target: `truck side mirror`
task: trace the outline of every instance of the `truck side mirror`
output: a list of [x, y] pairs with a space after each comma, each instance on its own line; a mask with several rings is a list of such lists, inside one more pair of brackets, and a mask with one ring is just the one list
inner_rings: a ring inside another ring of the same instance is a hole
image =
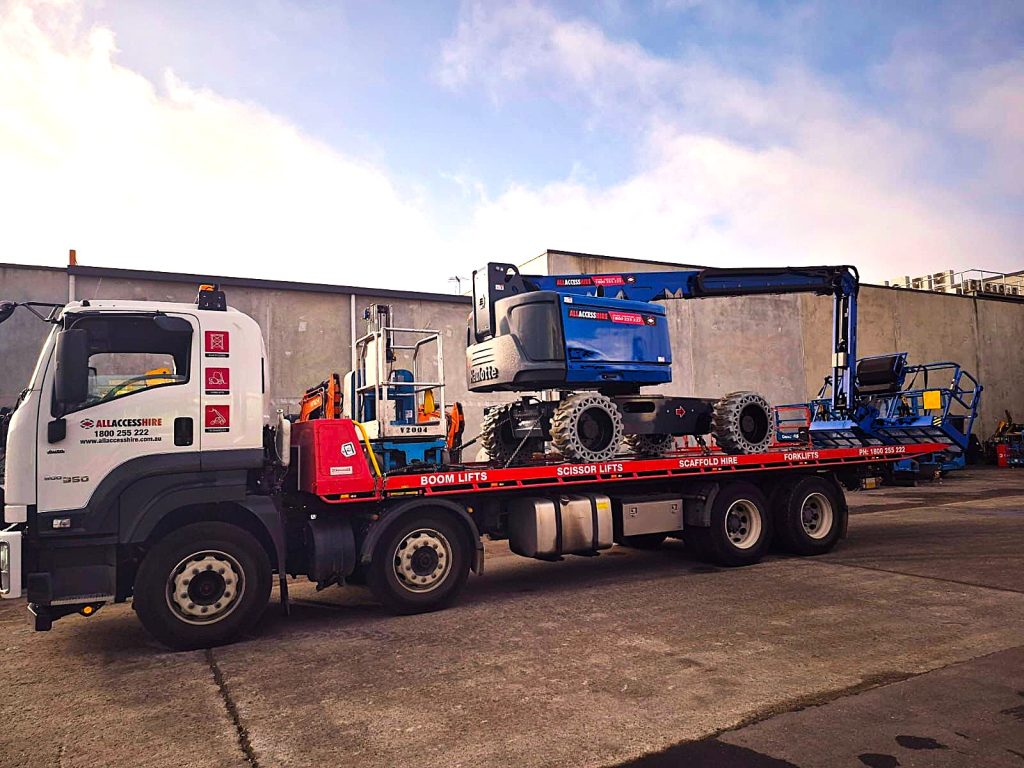
[[6, 321], [13, 313], [17, 306], [16, 302], [6, 301], [0, 301], [0, 323]]
[[89, 355], [88, 334], [84, 329], [66, 329], [58, 334], [56, 343], [55, 398], [64, 409], [85, 401], [88, 396]]

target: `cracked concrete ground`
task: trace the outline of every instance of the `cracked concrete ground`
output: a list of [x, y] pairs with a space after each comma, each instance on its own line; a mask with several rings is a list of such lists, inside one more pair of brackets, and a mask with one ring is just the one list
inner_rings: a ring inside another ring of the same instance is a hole
[[273, 606], [250, 639], [211, 652], [169, 653], [146, 636], [128, 606], [108, 607], [90, 619], [65, 618], [49, 634], [30, 632], [22, 603], [0, 605], [4, 682], [0, 705], [0, 766], [389, 766], [409, 762], [431, 765], [682, 765], [769, 766], [1024, 765], [1024, 471], [973, 469], [934, 485], [853, 493], [850, 536], [833, 554], [812, 560], [773, 556], [755, 567], [733, 570], [710, 568], [673, 543], [654, 553], [615, 548], [600, 557], [545, 563], [514, 557], [502, 543], [488, 544], [487, 575], [472, 579], [461, 602], [447, 611], [421, 616], [389, 617], [360, 590], [315, 590], [295, 581], [293, 615], [285, 620]]

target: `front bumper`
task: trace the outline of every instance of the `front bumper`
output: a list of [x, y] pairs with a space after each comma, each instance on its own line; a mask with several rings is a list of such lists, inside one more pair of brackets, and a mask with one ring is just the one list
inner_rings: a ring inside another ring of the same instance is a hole
[[35, 630], [49, 630], [55, 620], [75, 612], [88, 616], [94, 614], [100, 607], [116, 599], [116, 541], [108, 538], [70, 537], [64, 540], [52, 539], [41, 541], [15, 530], [0, 531], [0, 597], [8, 600], [27, 596]]
[[0, 598], [7, 599], [13, 599], [20, 598], [22, 594], [22, 535], [20, 531], [9, 530], [0, 532]]

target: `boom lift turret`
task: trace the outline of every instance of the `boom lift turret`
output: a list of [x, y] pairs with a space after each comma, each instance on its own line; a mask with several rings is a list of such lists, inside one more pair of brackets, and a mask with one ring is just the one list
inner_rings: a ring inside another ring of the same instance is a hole
[[549, 440], [569, 460], [602, 461], [615, 456], [623, 439], [636, 454], [659, 455], [672, 445], [674, 436], [713, 434], [720, 447], [731, 453], [763, 452], [774, 440], [775, 418], [766, 398], [754, 392], [736, 392], [719, 399], [641, 394], [643, 387], [671, 382], [672, 352], [663, 300], [796, 293], [834, 296], [832, 410], [844, 419], [853, 411], [856, 385], [850, 369], [856, 349], [856, 302], [859, 280], [854, 266], [821, 266], [741, 269], [718, 268], [625, 274], [539, 276], [521, 274], [513, 264], [493, 263], [473, 274], [473, 305], [467, 349], [468, 388], [475, 392], [543, 393], [490, 409], [485, 418], [482, 440], [492, 459], [506, 465], [527, 458]]

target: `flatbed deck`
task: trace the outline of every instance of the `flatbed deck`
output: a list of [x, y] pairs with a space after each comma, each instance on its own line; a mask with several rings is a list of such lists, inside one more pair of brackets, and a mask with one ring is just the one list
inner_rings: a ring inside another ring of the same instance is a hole
[[427, 472], [407, 472], [387, 474], [378, 478], [373, 492], [357, 494], [321, 495], [322, 500], [329, 503], [364, 502], [411, 496], [437, 496], [455, 494], [495, 492], [606, 483], [694, 478], [704, 475], [722, 476], [731, 474], [805, 468], [837, 469], [842, 466], [892, 462], [909, 457], [918, 457], [944, 450], [947, 446], [933, 443], [869, 446], [830, 449], [784, 446], [770, 452], [733, 456], [717, 450], [684, 449], [659, 458], [625, 458], [603, 462], [584, 464], [557, 462], [545, 462], [498, 469], [486, 463], [470, 463]]

